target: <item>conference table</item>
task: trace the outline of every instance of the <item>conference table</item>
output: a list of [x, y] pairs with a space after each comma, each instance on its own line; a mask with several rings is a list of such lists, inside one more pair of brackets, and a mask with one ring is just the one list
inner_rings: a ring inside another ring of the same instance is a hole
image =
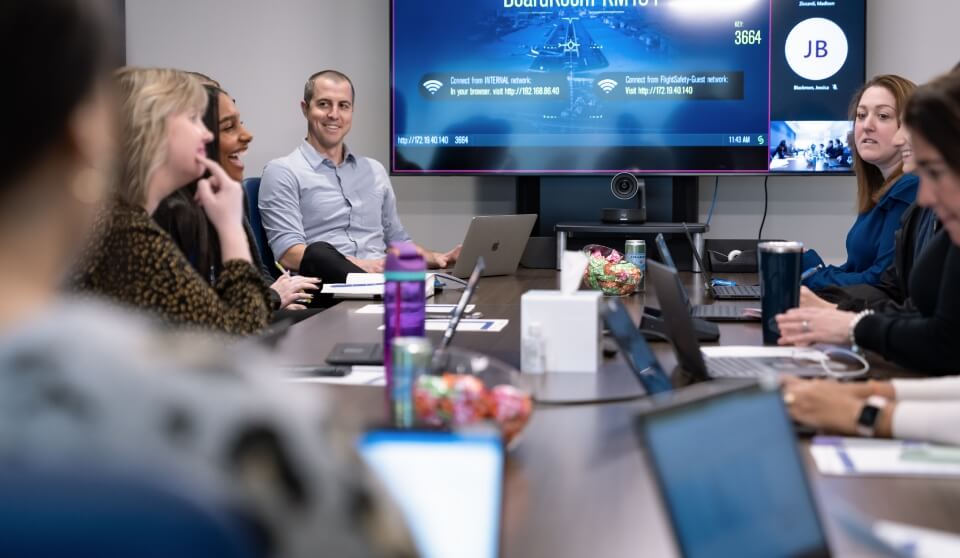
[[[640, 399], [602, 404], [537, 404], [519, 443], [507, 454], [502, 549], [503, 557], [597, 557], [676, 556], [678, 552], [632, 422], [644, 400]], [[872, 518], [886, 519], [960, 534], [960, 480], [895, 478], [836, 477], [819, 474], [808, 452], [809, 439], [797, 438], [835, 556], [875, 556], [871, 547], [836, 523], [827, 512], [834, 506], [845, 505]], [[482, 278], [473, 300], [484, 318], [506, 318], [510, 324], [499, 333], [458, 332], [452, 345], [481, 352], [520, 367], [520, 295], [530, 289], [557, 289], [557, 271], [520, 269], [514, 276]], [[291, 327], [275, 346], [275, 359], [288, 365], [320, 364], [337, 341], [380, 341], [382, 315], [355, 313], [370, 301], [346, 301]], [[312, 384], [293, 384], [294, 388], [322, 392], [341, 418], [355, 429], [385, 420], [383, 387]], [[570, 377], [565, 389], [580, 385], [586, 399], [615, 389], [638, 390], [637, 384], [620, 356], [606, 359], [598, 374]], [[762, 341], [759, 322], [722, 323], [719, 343], [729, 345], [758, 345]], [[645, 306], [659, 307], [650, 280], [645, 293], [622, 298], [636, 322]], [[669, 343], [650, 343], [664, 369], [682, 375]], [[681, 273], [693, 303], [711, 303], [704, 293], [700, 274]], [[873, 377], [910, 376], [909, 372], [872, 358]], [[445, 290], [432, 300], [438, 303], [455, 303], [461, 290]], [[728, 276], [748, 283], [756, 276]], [[436, 343], [440, 332], [429, 334]]]

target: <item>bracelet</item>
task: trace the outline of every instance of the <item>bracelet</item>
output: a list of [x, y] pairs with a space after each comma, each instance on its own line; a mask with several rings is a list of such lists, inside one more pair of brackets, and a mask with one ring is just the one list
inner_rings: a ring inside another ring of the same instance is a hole
[[874, 310], [870, 309], [862, 311], [855, 315], [853, 319], [850, 322], [848, 329], [848, 337], [853, 351], [858, 353], [862, 351], [857, 344], [855, 337], [855, 330], [857, 325], [863, 318], [874, 314]]

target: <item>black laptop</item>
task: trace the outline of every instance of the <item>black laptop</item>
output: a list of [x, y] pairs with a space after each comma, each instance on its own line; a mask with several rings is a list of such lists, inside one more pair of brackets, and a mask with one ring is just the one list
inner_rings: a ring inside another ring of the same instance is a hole
[[681, 555], [686, 558], [741, 557], [773, 557], [814, 558], [831, 556], [827, 538], [801, 459], [792, 426], [776, 383], [760, 381], [749, 383], [711, 382], [698, 384], [672, 392], [671, 397], [650, 400], [637, 418], [637, 429]]
[[692, 237], [687, 226], [683, 222], [683, 227], [684, 231], [692, 250], [692, 252], [705, 279], [704, 286], [707, 292], [710, 293], [711, 297], [718, 300], [749, 300], [761, 298], [760, 285], [734, 285], [730, 286], [720, 285], [713, 285], [713, 280], [710, 271], [705, 267]]
[[771, 375], [788, 374], [800, 376], [822, 376], [824, 371], [817, 361], [827, 357], [813, 348], [789, 347], [724, 347], [725, 351], [722, 356], [707, 357], [702, 351], [695, 332], [693, 320], [690, 316], [679, 277], [674, 269], [648, 259], [647, 270], [656, 291], [668, 336], [675, 351], [678, 362], [683, 369], [699, 379], [720, 378], [755, 378]]
[[[721, 322], [760, 321], [759, 315], [750, 311], [750, 309], [756, 307], [756, 303], [747, 303], [741, 302], [704, 305], [690, 305], [689, 296], [685, 289], [681, 286], [683, 297], [689, 307], [690, 315], [695, 318]], [[676, 266], [662, 233], [657, 234], [655, 241], [664, 264], [676, 270]]]
[[648, 396], [671, 391], [673, 386], [669, 377], [665, 372], [645, 339], [634, 324], [628, 312], [620, 300], [616, 298], [604, 298], [601, 303], [601, 312], [605, 325], [614, 339], [623, 357]]

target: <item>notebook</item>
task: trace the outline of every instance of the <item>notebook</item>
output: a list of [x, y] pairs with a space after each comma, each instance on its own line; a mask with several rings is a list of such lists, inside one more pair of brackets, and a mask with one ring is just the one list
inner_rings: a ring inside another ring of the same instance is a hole
[[[381, 273], [348, 273], [345, 283], [323, 283], [321, 293], [326, 294], [331, 294], [336, 298], [365, 299], [383, 299], [385, 276]], [[425, 277], [425, 294], [427, 298], [433, 296], [435, 291], [435, 275], [429, 272]]]

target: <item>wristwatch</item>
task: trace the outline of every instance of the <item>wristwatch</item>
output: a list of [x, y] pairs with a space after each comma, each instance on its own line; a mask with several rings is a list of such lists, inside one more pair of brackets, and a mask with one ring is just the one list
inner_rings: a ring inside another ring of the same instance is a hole
[[877, 423], [881, 413], [888, 403], [887, 399], [878, 395], [870, 395], [866, 400], [857, 420], [857, 433], [862, 436], [869, 437], [875, 436]]

